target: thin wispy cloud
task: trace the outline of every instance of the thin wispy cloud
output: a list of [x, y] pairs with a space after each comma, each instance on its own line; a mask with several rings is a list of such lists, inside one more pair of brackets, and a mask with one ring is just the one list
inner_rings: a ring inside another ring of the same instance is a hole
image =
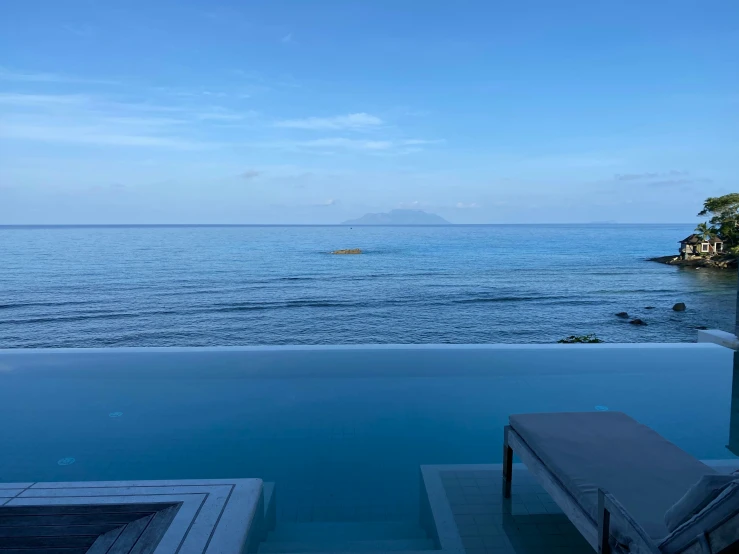
[[713, 180], [706, 178], [681, 178], [677, 179], [666, 179], [653, 181], [646, 183], [647, 186], [656, 187], [677, 187], [682, 186], [705, 185], [712, 184]]
[[70, 33], [79, 37], [86, 38], [92, 36], [95, 32], [95, 28], [90, 26], [84, 25], [64, 25], [63, 29]]
[[211, 107], [204, 111], [195, 113], [194, 117], [199, 120], [204, 121], [223, 121], [228, 122], [237, 121], [241, 121], [245, 119], [255, 117], [258, 112], [252, 111], [238, 112], [220, 107]]
[[521, 160], [531, 167], [545, 168], [556, 170], [572, 170], [587, 169], [622, 165], [623, 160], [609, 155], [591, 154], [585, 154], [583, 155], [574, 155], [550, 156], [530, 158]]
[[327, 138], [304, 141], [294, 143], [298, 146], [309, 148], [341, 148], [353, 150], [369, 150], [373, 151], [382, 150], [387, 150], [393, 147], [393, 142], [384, 140], [360, 140], [339, 137], [335, 138]]
[[153, 147], [183, 150], [199, 150], [215, 148], [216, 145], [176, 137], [139, 134], [117, 134], [111, 130], [75, 125], [57, 125], [5, 124], [0, 127], [0, 137], [54, 143], [84, 144], [90, 145], [146, 147]]
[[330, 207], [335, 206], [339, 204], [339, 200], [332, 198], [328, 199], [328, 200], [314, 204], [314, 206], [319, 207]]
[[[303, 151], [319, 153], [332, 153], [338, 151], [352, 152], [382, 155], [398, 155], [419, 152], [424, 149], [416, 146], [408, 147], [406, 141], [382, 140], [370, 140], [342, 137], [327, 137], [316, 139], [297, 141], [271, 141], [250, 143], [250, 146], [264, 148]], [[428, 141], [429, 144], [437, 141]]]
[[255, 170], [247, 170], [240, 175], [241, 178], [248, 181], [248, 180], [252, 180], [258, 177], [262, 174], [262, 172]]
[[344, 115], [331, 117], [310, 117], [302, 119], [282, 120], [274, 123], [275, 127], [296, 129], [313, 130], [358, 130], [382, 126], [384, 122], [378, 117], [363, 112]]
[[284, 44], [291, 43], [293, 38], [293, 34], [291, 33], [289, 33], [281, 37], [280, 41]]
[[119, 81], [106, 79], [84, 78], [54, 73], [38, 72], [27, 72], [15, 71], [5, 68], [0, 68], [0, 80], [16, 82], [39, 83], [65, 83], [88, 84], [98, 84], [113, 85], [120, 84]]
[[0, 97], [0, 114], [4, 122], [0, 129], [0, 137], [6, 139], [41, 142], [104, 146], [123, 146], [143, 148], [163, 148], [181, 150], [200, 150], [217, 148], [221, 145], [217, 141], [197, 139], [198, 128], [214, 123], [242, 119], [247, 116], [219, 107], [209, 106], [197, 109], [184, 106], [163, 106], [134, 102], [128, 102], [87, 95], [50, 95], [2, 93]]
[[68, 95], [21, 94], [11, 93], [0, 93], [0, 104], [19, 107], [41, 107], [69, 106], [76, 105], [81, 106], [90, 103], [90, 96], [76, 94]]
[[683, 177], [689, 175], [689, 172], [685, 170], [668, 170], [670, 171], [656, 172], [630, 173], [628, 174], [615, 174], [614, 179], [618, 181], [627, 181], [648, 180], [657, 178], [674, 177]]
[[636, 186], [642, 186], [659, 188], [680, 187], [685, 187], [695, 185], [707, 185], [713, 183], [711, 179], [695, 176], [686, 170], [669, 170], [667, 171], [620, 174], [614, 174], [614, 180], [626, 184], [632, 184]]
[[473, 209], [482, 207], [477, 203], [473, 203], [475, 202], [470, 203], [458, 202], [455, 206], [456, 208], [461, 209]]
[[411, 146], [416, 145], [423, 145], [440, 144], [446, 142], [441, 139], [408, 139], [401, 141], [403, 145]]

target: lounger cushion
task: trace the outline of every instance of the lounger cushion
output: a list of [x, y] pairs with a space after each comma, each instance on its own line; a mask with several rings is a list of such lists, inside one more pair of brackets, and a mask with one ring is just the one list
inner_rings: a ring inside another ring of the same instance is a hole
[[668, 510], [665, 516], [665, 524], [669, 532], [671, 532], [700, 512], [715, 499], [733, 482], [739, 482], [736, 475], [710, 474], [704, 476], [688, 490], [682, 498]]
[[665, 439], [654, 431], [621, 412], [596, 412], [524, 414], [510, 416], [511, 426], [591, 517], [597, 522], [598, 489], [602, 488], [613, 495], [653, 540], [658, 541], [670, 534], [663, 519], [667, 510], [681, 498], [689, 488], [703, 476], [716, 472]]

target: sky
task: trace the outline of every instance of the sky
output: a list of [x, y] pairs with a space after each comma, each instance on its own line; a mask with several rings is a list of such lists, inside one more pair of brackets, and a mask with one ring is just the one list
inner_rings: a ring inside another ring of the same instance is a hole
[[739, 3], [734, 0], [571, 1], [325, 0], [7, 0], [0, 16], [0, 224], [233, 223], [336, 223], [368, 213], [407, 207], [436, 213], [455, 223], [694, 222], [705, 198], [739, 191]]

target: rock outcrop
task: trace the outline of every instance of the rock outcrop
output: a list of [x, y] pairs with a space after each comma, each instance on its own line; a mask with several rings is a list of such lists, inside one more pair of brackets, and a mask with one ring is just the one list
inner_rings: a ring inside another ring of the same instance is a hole
[[684, 311], [686, 310], [686, 306], [685, 303], [680, 302], [675, 304], [672, 309], [675, 311]]
[[642, 320], [637, 318], [630, 321], [630, 324], [635, 325], [648, 325]]
[[628, 318], [629, 316], [630, 315], [626, 312], [620, 312], [615, 314], [617, 317], [624, 318]]
[[349, 255], [362, 254], [362, 250], [357, 248], [355, 249], [345, 249], [332, 251], [331, 254], [345, 255]]
[[737, 258], [732, 255], [719, 255], [710, 257], [695, 257], [687, 259], [683, 259], [679, 256], [667, 256], [648, 258], [647, 261], [652, 261], [665, 264], [687, 267], [697, 268], [733, 269], [737, 269]]

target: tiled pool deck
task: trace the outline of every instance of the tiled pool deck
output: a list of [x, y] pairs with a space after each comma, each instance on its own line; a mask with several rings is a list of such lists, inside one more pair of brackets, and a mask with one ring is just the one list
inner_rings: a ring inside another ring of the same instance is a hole
[[[512, 499], [504, 499], [502, 495], [502, 464], [483, 465], [426, 466], [422, 468], [442, 544], [444, 550], [463, 551], [469, 554], [592, 554], [593, 550], [550, 497], [523, 465], [514, 464]], [[739, 469], [739, 460], [706, 461], [721, 473]]]

